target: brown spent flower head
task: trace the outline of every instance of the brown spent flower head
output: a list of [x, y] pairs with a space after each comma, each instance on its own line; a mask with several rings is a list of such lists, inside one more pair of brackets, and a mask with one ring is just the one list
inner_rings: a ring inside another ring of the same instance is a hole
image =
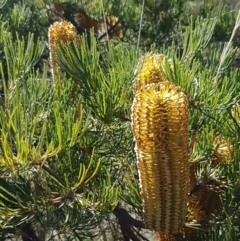
[[[215, 183], [212, 182], [211, 186], [211, 190], [209, 187], [204, 187], [189, 197], [188, 208], [187, 221], [190, 225], [201, 225], [201, 229], [208, 228], [209, 224], [210, 220], [214, 219], [217, 214], [221, 211], [222, 207], [222, 192], [220, 188], [219, 190], [219, 185], [216, 181]], [[189, 230], [186, 227], [184, 231], [186, 235], [189, 234]], [[191, 231], [192, 227], [191, 229], [190, 227], [190, 233]]]
[[160, 233], [171, 234], [177, 233], [184, 223], [186, 214], [189, 173], [188, 159], [189, 155], [188, 134], [188, 103], [187, 98], [180, 88], [167, 81], [159, 83], [152, 83], [143, 86], [136, 92], [132, 107], [132, 128], [135, 140], [135, 150], [137, 158], [141, 189], [141, 194], [143, 206], [143, 217], [147, 227]]
[[212, 146], [213, 152], [214, 152], [212, 160], [212, 166], [215, 167], [220, 163], [223, 161], [223, 162], [227, 162], [227, 161], [230, 157], [230, 151], [233, 150], [233, 145], [229, 145], [224, 137], [223, 137], [218, 136], [214, 138]]
[[137, 69], [136, 68], [137, 75], [135, 79], [134, 90], [136, 92], [143, 86], [147, 84], [153, 83], [157, 83], [162, 82], [167, 80], [165, 72], [165, 66], [166, 56], [162, 54], [158, 54], [148, 53], [139, 61]]
[[74, 25], [67, 21], [63, 21], [59, 22], [56, 22], [51, 25], [48, 31], [49, 48], [50, 52], [50, 60], [53, 70], [53, 72], [55, 72], [57, 67], [57, 61], [58, 57], [57, 54], [56, 47], [59, 47], [61, 43], [68, 43], [72, 41], [77, 38], [77, 32], [74, 26]]
[[99, 35], [100, 33], [100, 38], [102, 41], [106, 41], [108, 38], [111, 39], [121, 39], [123, 36], [122, 26], [119, 20], [116, 16], [112, 15], [106, 15], [105, 18], [100, 21], [100, 28]]
[[75, 20], [78, 26], [80, 26], [83, 30], [88, 31], [90, 31], [92, 28], [94, 32], [96, 35], [98, 32], [98, 22], [97, 20], [90, 17], [85, 14], [78, 12], [75, 16]]
[[[196, 173], [198, 168], [200, 168], [201, 163], [195, 162], [190, 165], [190, 181], [190, 189], [194, 190], [197, 184], [198, 188], [189, 196], [187, 218], [186, 216], [187, 226], [183, 230], [184, 234], [189, 237], [190, 235], [194, 236], [196, 233], [193, 227], [200, 224], [202, 229], [208, 229], [210, 221], [216, 218], [217, 215], [221, 212], [222, 208], [222, 201], [224, 198], [224, 191], [225, 187], [224, 182], [216, 179], [213, 172], [212, 174], [202, 176], [197, 178]], [[216, 168], [220, 163], [227, 164], [227, 161], [230, 157], [230, 151], [234, 148], [231, 144], [229, 145], [224, 137], [219, 136], [215, 137], [209, 136], [210, 139], [213, 139], [212, 144], [212, 150], [213, 154], [208, 162], [208, 163], [212, 169]], [[197, 141], [194, 145], [198, 145]]]
[[198, 186], [197, 190], [189, 195], [188, 202], [188, 206], [186, 220], [186, 225], [181, 231], [182, 234], [187, 237], [192, 239], [196, 238], [197, 233], [195, 227], [199, 227], [203, 230], [204, 229], [207, 231], [210, 226], [209, 225], [211, 220], [215, 220], [217, 215], [221, 212], [222, 208], [222, 201], [224, 198], [224, 186], [222, 182], [214, 178], [214, 172], [211, 174], [202, 176], [199, 178], [197, 178], [196, 173], [198, 168], [200, 168], [201, 163], [193, 163], [190, 166], [190, 189], [195, 188], [197, 184]]
[[117, 38], [118, 39], [123, 37], [122, 27], [121, 23], [120, 23], [118, 18], [112, 15], [108, 15], [110, 16], [106, 16], [106, 20], [108, 27], [107, 26], [109, 33], [110, 40], [111, 39]]

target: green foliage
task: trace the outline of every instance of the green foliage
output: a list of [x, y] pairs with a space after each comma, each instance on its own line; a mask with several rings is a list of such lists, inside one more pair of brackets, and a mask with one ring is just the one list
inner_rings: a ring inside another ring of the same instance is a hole
[[[17, 232], [15, 228], [28, 221], [48, 226], [50, 230], [55, 228], [62, 222], [62, 232], [72, 229], [79, 223], [79, 230], [74, 230], [80, 235], [90, 235], [89, 231], [85, 231], [93, 228], [103, 219], [103, 213], [113, 209], [118, 201], [118, 188], [110, 178], [111, 168], [108, 160], [116, 151], [116, 143], [112, 143], [110, 151], [104, 141], [110, 141], [112, 135], [110, 127], [108, 133], [104, 132], [106, 126], [98, 121], [84, 105], [82, 97], [71, 99], [73, 83], [68, 80], [63, 81], [57, 85], [46, 80], [46, 73], [40, 77], [33, 69], [43, 50], [43, 44], [39, 41], [35, 46], [32, 34], [28, 36], [27, 41], [18, 39], [14, 41], [10, 34], [4, 34], [3, 39], [5, 48], [4, 55], [7, 63], [5, 69], [1, 66], [2, 79], [4, 94], [0, 111], [1, 129], [0, 139], [1, 193], [0, 200], [1, 224], [1, 232]], [[7, 71], [7, 79], [4, 72]], [[52, 214], [46, 216], [46, 212]]]
[[84, 36], [80, 38], [80, 49], [78, 43], [74, 42], [73, 46], [66, 45], [59, 49], [59, 57], [58, 64], [61, 70], [65, 71], [72, 77], [79, 88], [80, 92], [83, 96], [83, 101], [87, 109], [91, 110], [93, 115], [106, 124], [110, 124], [115, 118], [119, 118], [123, 115], [130, 115], [129, 111], [131, 103], [131, 99], [132, 92], [131, 88], [135, 64], [136, 66], [136, 53], [132, 47], [122, 45], [115, 46], [114, 43], [110, 42], [108, 52], [102, 52], [97, 49], [97, 43], [93, 35], [91, 37], [91, 46], [88, 47], [87, 42]]
[[234, 10], [229, 6], [225, 4], [224, 5], [224, 1], [219, 1], [214, 0], [210, 1], [204, 1], [200, 4], [197, 3], [197, 1], [192, 1], [194, 2], [192, 7], [195, 8], [195, 17], [199, 16], [199, 15], [205, 18], [211, 17], [216, 19], [216, 26], [214, 30], [213, 39], [213, 40], [218, 41], [222, 41], [220, 42], [226, 41], [230, 38], [233, 27], [234, 27], [237, 14], [236, 10]]
[[8, 31], [11, 32], [14, 38], [17, 38], [17, 36], [23, 37], [27, 37], [28, 32], [34, 33], [35, 41], [37, 41], [38, 37], [46, 37], [46, 28], [48, 25], [49, 18], [48, 20], [47, 10], [43, 4], [39, 7], [35, 4], [29, 4], [24, 1], [13, 1], [7, 0], [0, 10], [0, 15], [2, 15], [1, 20], [6, 23], [7, 21]]

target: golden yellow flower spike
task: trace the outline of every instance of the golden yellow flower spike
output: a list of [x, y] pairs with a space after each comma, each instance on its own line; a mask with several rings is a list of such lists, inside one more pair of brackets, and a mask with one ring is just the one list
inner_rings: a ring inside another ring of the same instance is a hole
[[138, 66], [136, 71], [138, 72], [136, 77], [135, 80], [134, 89], [135, 93], [137, 91], [143, 86], [150, 83], [158, 83], [163, 81], [167, 81], [164, 67], [166, 59], [166, 56], [159, 54], [147, 53], [147, 54], [143, 56], [143, 58], [139, 61]]
[[70, 22], [66, 21], [62, 21], [60, 22], [56, 22], [51, 25], [48, 31], [49, 46], [50, 54], [50, 60], [53, 70], [53, 74], [55, 75], [57, 71], [57, 61], [58, 57], [57, 54], [56, 47], [59, 47], [62, 42], [64, 43], [68, 43], [72, 41], [77, 38], [77, 32], [75, 28]]
[[[138, 88], [134, 98], [132, 109], [132, 128], [135, 140], [135, 150], [137, 158], [141, 189], [141, 193], [143, 208], [143, 217], [147, 227], [156, 231], [162, 236], [177, 233], [184, 223], [186, 214], [189, 173], [188, 159], [189, 155], [188, 134], [188, 103], [187, 98], [180, 88], [167, 81], [156, 83], [151, 81], [151, 78], [148, 73], [144, 78], [150, 78], [146, 81], [151, 83]], [[150, 72], [156, 79], [158, 75]], [[140, 78], [144, 76], [142, 70]]]

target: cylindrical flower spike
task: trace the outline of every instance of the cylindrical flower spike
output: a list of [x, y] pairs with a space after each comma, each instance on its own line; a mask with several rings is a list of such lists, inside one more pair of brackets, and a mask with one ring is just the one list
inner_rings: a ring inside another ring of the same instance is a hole
[[154, 83], [158, 83], [163, 81], [167, 81], [165, 71], [165, 67], [166, 56], [162, 54], [158, 54], [148, 53], [147, 54], [143, 56], [141, 60], [139, 61], [137, 69], [136, 68], [137, 75], [135, 79], [134, 88], [134, 92], [138, 91], [141, 87], [147, 84]]
[[53, 75], [55, 75], [58, 67], [57, 62], [58, 57], [56, 48], [57, 49], [60, 45], [62, 43], [69, 43], [75, 39], [76, 39], [77, 35], [77, 32], [74, 26], [70, 22], [66, 21], [62, 21], [60, 22], [56, 22], [51, 25], [48, 31], [49, 46], [50, 54], [50, 60], [53, 70]]
[[143, 217], [147, 227], [160, 233], [171, 234], [177, 233], [184, 223], [186, 212], [189, 175], [188, 158], [189, 154], [188, 135], [188, 103], [187, 98], [180, 88], [165, 80], [164, 82], [147, 84], [143, 86], [136, 92], [132, 107], [132, 128], [135, 140], [135, 149], [137, 158], [141, 189], [141, 194], [143, 206]]

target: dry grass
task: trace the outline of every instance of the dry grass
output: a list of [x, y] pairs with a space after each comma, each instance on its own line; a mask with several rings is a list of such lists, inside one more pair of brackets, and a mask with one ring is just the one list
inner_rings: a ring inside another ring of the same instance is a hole
[[223, 64], [227, 56], [227, 54], [232, 45], [233, 40], [236, 35], [238, 30], [240, 26], [240, 10], [238, 10], [238, 14], [236, 20], [234, 28], [233, 28], [231, 36], [227, 44], [224, 49], [220, 58], [220, 60], [216, 76], [215, 77], [214, 84], [217, 84], [220, 71]]

